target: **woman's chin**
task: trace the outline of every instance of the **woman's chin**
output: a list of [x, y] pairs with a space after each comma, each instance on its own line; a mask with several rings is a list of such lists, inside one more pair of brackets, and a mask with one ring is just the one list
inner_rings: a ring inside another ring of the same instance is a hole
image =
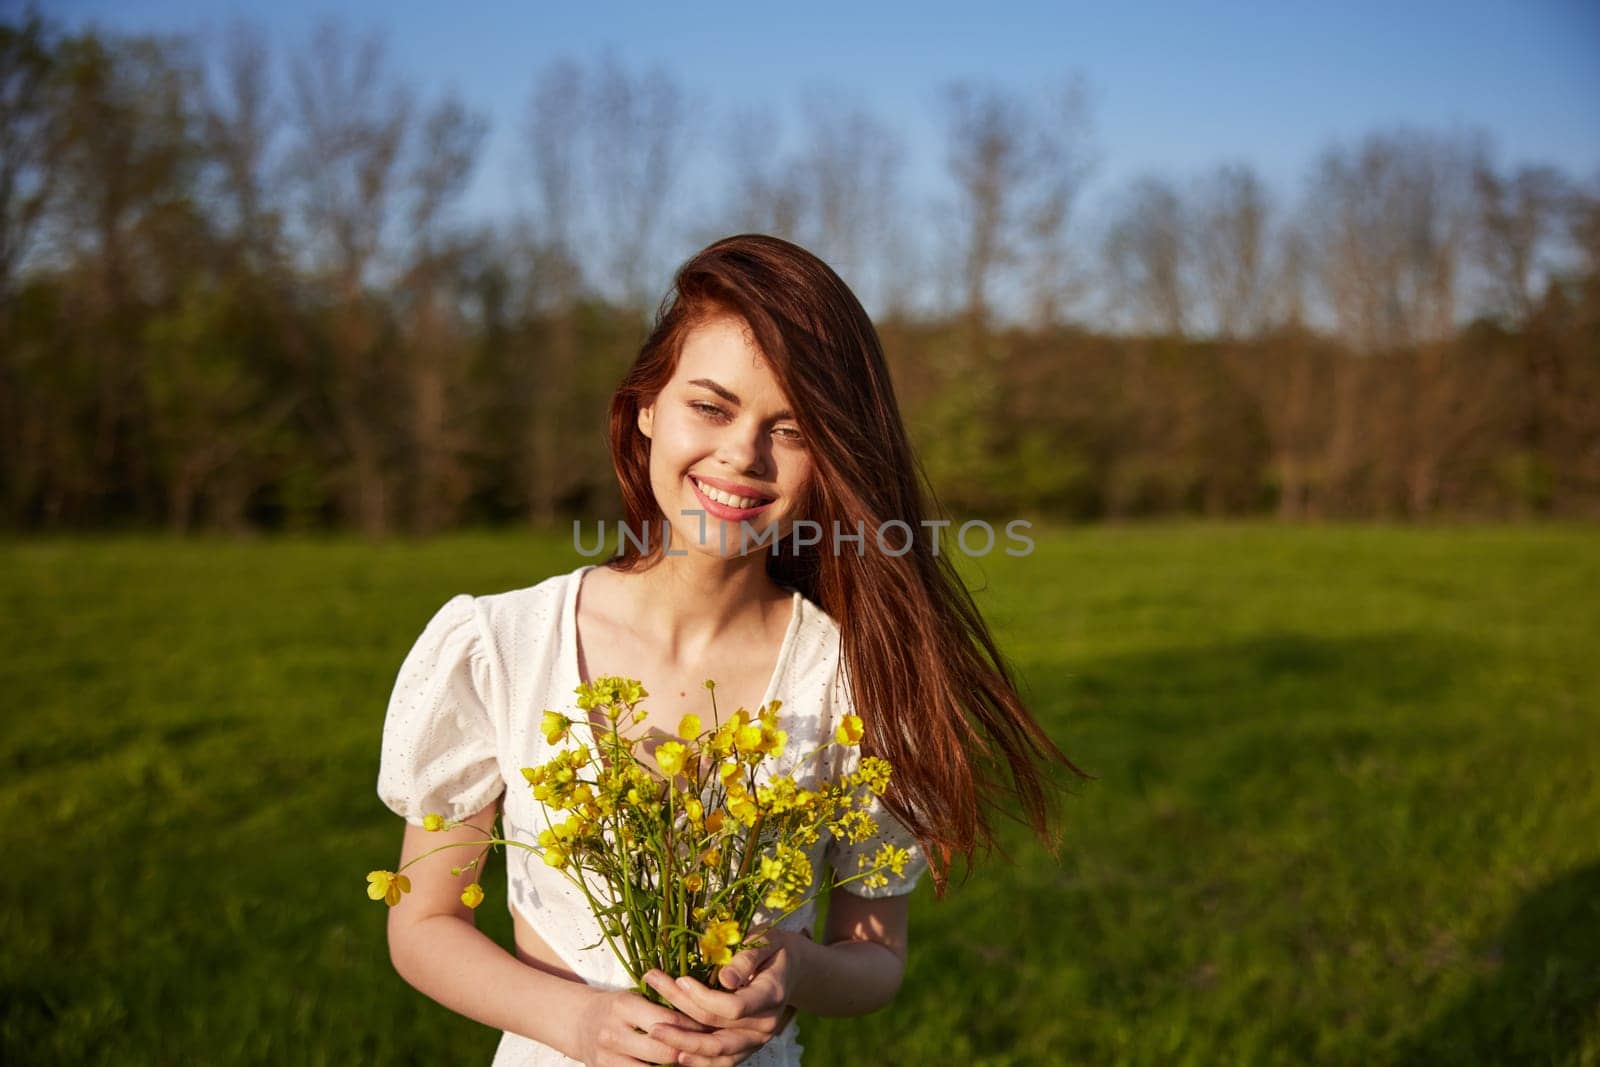
[[673, 526], [669, 548], [675, 554], [680, 550], [694, 551], [723, 559], [733, 559], [770, 552], [773, 541], [768, 528], [714, 519], [707, 515], [703, 539], [697, 523], [691, 523], [685, 528]]

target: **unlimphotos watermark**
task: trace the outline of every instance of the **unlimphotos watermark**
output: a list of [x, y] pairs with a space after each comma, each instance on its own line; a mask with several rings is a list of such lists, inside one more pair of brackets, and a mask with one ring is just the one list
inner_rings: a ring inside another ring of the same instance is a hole
[[[963, 523], [956, 529], [954, 540], [964, 556], [984, 556], [995, 550], [998, 540], [994, 525], [977, 518]], [[871, 538], [879, 551], [894, 558], [908, 553], [918, 532], [904, 520], [892, 519], [880, 523]], [[781, 542], [775, 525], [760, 531], [752, 527], [747, 519], [739, 521], [739, 555], [768, 545], [773, 556], [779, 554]], [[825, 549], [841, 556], [847, 544], [852, 546], [858, 556], [865, 554], [869, 538], [863, 521], [857, 520], [854, 532], [844, 531], [838, 519], [832, 521], [832, 533]], [[1021, 531], [1032, 529], [1029, 520], [1013, 519], [1002, 527], [1008, 544], [1002, 551], [1013, 557], [1026, 557], [1034, 551], [1034, 540]], [[616, 523], [616, 553], [622, 553], [627, 543], [646, 556], [651, 552], [651, 524], [639, 532], [624, 520]], [[607, 522], [601, 519], [593, 545], [585, 544], [581, 520], [573, 520], [573, 547], [582, 557], [596, 557], [607, 552]], [[824, 545], [825, 532], [821, 523], [801, 518], [790, 527], [795, 548]], [[930, 535], [932, 555], [941, 555], [941, 532], [955, 524], [950, 520], [922, 520], [920, 526]], [[672, 525], [667, 519], [660, 520], [661, 540], [665, 556], [686, 556], [688, 550], [672, 548]], [[684, 509], [680, 515], [699, 517], [699, 544], [708, 543], [707, 512], [703, 509]], [[728, 521], [718, 521], [717, 536], [719, 551], [728, 553]]]

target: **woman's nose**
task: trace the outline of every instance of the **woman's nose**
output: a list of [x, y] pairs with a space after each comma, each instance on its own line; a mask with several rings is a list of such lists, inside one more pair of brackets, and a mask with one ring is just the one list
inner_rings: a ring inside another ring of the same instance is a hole
[[734, 469], [744, 472], [759, 473], [765, 462], [766, 437], [758, 425], [741, 425], [738, 421], [726, 428], [718, 448], [719, 456]]

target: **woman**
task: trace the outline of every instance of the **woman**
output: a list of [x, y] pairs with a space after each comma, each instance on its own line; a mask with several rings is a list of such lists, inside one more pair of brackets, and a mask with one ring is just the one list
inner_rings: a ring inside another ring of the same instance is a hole
[[[482, 826], [503, 810], [507, 838], [532, 838], [539, 814], [517, 771], [548, 758], [536, 725], [544, 707], [563, 708], [577, 682], [610, 674], [641, 678], [652, 695], [644, 732], [669, 738], [682, 714], [705, 712], [702, 680], [714, 677], [723, 706], [754, 708], [778, 697], [794, 750], [829, 736], [846, 714], [865, 720], [864, 753], [886, 757], [895, 768], [880, 836], [911, 849], [906, 877], [872, 890], [860, 883], [833, 890], [821, 938], [810, 937], [811, 907], [794, 914], [722, 970], [720, 990], [653, 971], [645, 980], [672, 1008], [639, 997], [600, 941], [592, 915], [557, 875], [522, 856], [507, 857], [517, 948], [514, 958], [477, 931], [445, 852], [410, 867], [414, 890], [390, 911], [391, 958], [406, 981], [450, 1008], [506, 1031], [494, 1064], [798, 1064], [795, 1010], [835, 1016], [871, 1012], [891, 1001], [907, 958], [907, 896], [925, 867], [942, 895], [952, 859], [989, 846], [995, 810], [1013, 799], [1041, 837], [1048, 827], [1047, 763], [1074, 768], [1032, 720], [974, 603], [922, 522], [928, 510], [875, 329], [849, 288], [816, 256], [777, 238], [745, 234], [713, 243], [681, 268], [656, 326], [611, 402], [610, 441], [627, 517], [617, 557], [507, 594], [455, 597], [434, 616], [402, 666], [386, 722], [379, 795], [406, 820], [402, 863], [442, 843], [420, 826], [428, 813]], [[850, 875], [857, 855], [846, 843], [823, 839], [813, 860]], [[847, 773], [848, 763], [811, 772]]]

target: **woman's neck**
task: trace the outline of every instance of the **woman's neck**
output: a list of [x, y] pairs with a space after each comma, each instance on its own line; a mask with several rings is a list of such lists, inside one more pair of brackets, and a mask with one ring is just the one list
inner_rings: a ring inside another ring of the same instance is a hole
[[674, 657], [710, 646], [734, 628], [762, 624], [775, 603], [788, 597], [768, 576], [762, 555], [722, 559], [692, 551], [683, 556], [657, 557], [652, 565], [626, 576], [629, 611], [634, 627]]

